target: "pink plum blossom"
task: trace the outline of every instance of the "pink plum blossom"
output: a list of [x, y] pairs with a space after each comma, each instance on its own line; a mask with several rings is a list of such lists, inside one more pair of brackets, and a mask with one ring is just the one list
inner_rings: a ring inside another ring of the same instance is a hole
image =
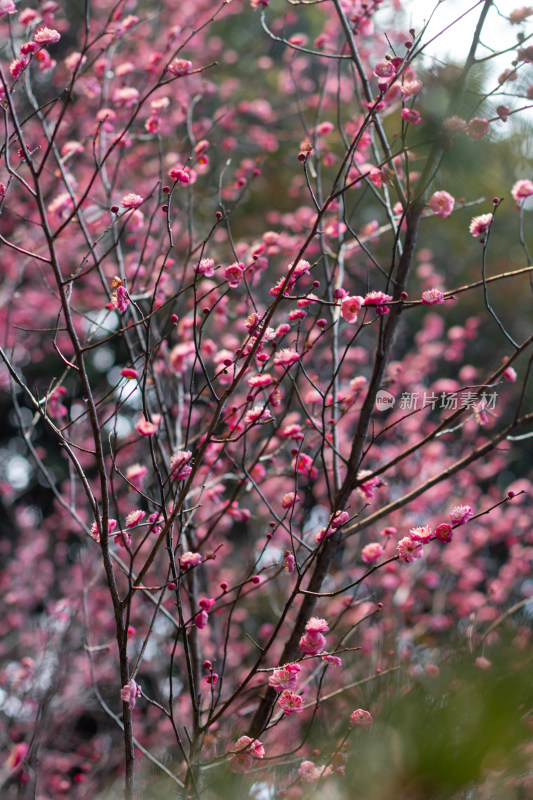
[[371, 474], [371, 471], [367, 470], [361, 470], [357, 475], [358, 480], [362, 481], [357, 488], [358, 491], [366, 500], [370, 501], [375, 498], [375, 489], [380, 487], [384, 484], [379, 476], [371, 478], [368, 480], [364, 480], [366, 476]]
[[533, 182], [530, 180], [524, 179], [526, 180], [520, 180], [515, 183], [511, 189], [511, 193], [516, 202], [519, 203], [525, 199], [533, 194]]
[[[14, 773], [20, 770], [23, 764], [25, 759], [29, 752], [30, 748], [29, 744], [25, 742], [19, 742], [12, 747], [4, 763], [5, 768], [11, 773]], [[0, 11], [0, 17], [1, 15], [1, 9]]]
[[132, 464], [126, 471], [126, 479], [132, 484], [134, 488], [138, 490], [142, 489], [142, 483], [144, 478], [148, 472], [148, 468], [144, 465], [136, 464]]
[[332, 774], [333, 770], [333, 766], [331, 765], [318, 766], [313, 762], [309, 760], [305, 760], [300, 765], [298, 769], [298, 774], [303, 783], [313, 783]]
[[300, 713], [303, 709], [303, 700], [300, 695], [290, 690], [284, 690], [280, 695], [278, 699], [277, 704], [283, 711], [285, 715], [289, 716], [295, 713]]
[[306, 624], [305, 628], [306, 632], [311, 633], [321, 633], [329, 631], [329, 627], [328, 622], [324, 619], [315, 617], [311, 617]]
[[465, 133], [467, 128], [467, 124], [465, 120], [457, 116], [453, 116], [444, 120], [442, 127], [444, 132], [449, 136], [454, 137], [462, 133]]
[[144, 415], [137, 422], [135, 427], [136, 427], [137, 432], [144, 436], [152, 436], [157, 432], [159, 423], [159, 418], [157, 421], [151, 422], [145, 419]]
[[373, 563], [379, 560], [379, 559], [385, 552], [384, 548], [377, 542], [367, 544], [362, 550], [361, 555], [363, 562], [368, 563]]
[[188, 60], [181, 58], [174, 58], [170, 63], [167, 68], [170, 73], [175, 76], [183, 76], [189, 74], [192, 69], [192, 62]]
[[487, 118], [482, 118], [474, 117], [468, 124], [466, 130], [467, 135], [471, 138], [476, 140], [484, 137], [488, 132], [489, 128], [489, 124]]
[[333, 516], [330, 520], [330, 526], [335, 529], [347, 523], [349, 519], [349, 513], [346, 511], [338, 510]]
[[[196, 272], [201, 275], [205, 277], [212, 277], [214, 274], [214, 267], [215, 263], [212, 258], [202, 258], [196, 266]], [[188, 181], [188, 175], [187, 177], [187, 183]]]
[[381, 291], [371, 291], [365, 297], [362, 303], [366, 306], [372, 306], [376, 308], [376, 312], [381, 315], [388, 314], [389, 310], [387, 303], [392, 301], [393, 297]]
[[517, 376], [518, 378], [516, 371], [513, 367], [510, 366], [506, 368], [502, 374], [502, 377], [509, 382], [513, 383], [517, 381]]
[[493, 217], [493, 213], [489, 213], [477, 216], [472, 219], [469, 229], [472, 236], [477, 237], [486, 233], [490, 227]]
[[401, 112], [401, 116], [403, 120], [410, 124], [415, 125], [419, 124], [422, 120], [421, 116], [419, 112], [413, 109], [403, 108]]
[[423, 83], [419, 80], [405, 80], [402, 84], [400, 88], [401, 93], [404, 99], [417, 96], [423, 88]]
[[126, 87], [120, 87], [114, 90], [112, 96], [112, 101], [115, 106], [126, 108], [130, 108], [136, 104], [139, 100], [139, 91], [134, 87]]
[[418, 542], [422, 544], [426, 544], [430, 542], [434, 536], [433, 532], [429, 525], [421, 527], [415, 527], [410, 530], [409, 533], [410, 538], [415, 542]]
[[435, 533], [435, 537], [440, 541], [446, 543], [452, 541], [453, 535], [453, 531], [452, 526], [446, 523], [442, 523], [437, 526]]
[[298, 501], [300, 499], [296, 493], [297, 492], [286, 492], [281, 499], [281, 508], [292, 508]]
[[244, 420], [245, 424], [250, 425], [259, 422], [263, 423], [268, 421], [272, 419], [272, 415], [270, 411], [263, 407], [259, 406], [255, 406], [245, 413]]
[[296, 564], [294, 555], [288, 549], [284, 553], [283, 569], [289, 574], [291, 574], [295, 571]]
[[293, 462], [293, 470], [295, 467], [297, 472], [313, 480], [315, 480], [318, 476], [318, 470], [313, 464], [313, 460], [307, 453], [299, 453]]
[[199, 566], [202, 562], [202, 558], [201, 554], [197, 552], [187, 551], [182, 554], [180, 558], [180, 564], [181, 568], [185, 571], [193, 567]]
[[404, 537], [397, 545], [398, 556], [400, 561], [404, 561], [406, 563], [414, 563], [415, 561], [423, 556], [423, 547], [421, 543], [413, 540], [411, 537]]
[[512, 11], [509, 16], [509, 20], [512, 25], [517, 25], [521, 23], [526, 19], [533, 14], [533, 8], [529, 7], [521, 7], [523, 8], [518, 8]]
[[322, 661], [335, 668], [342, 667], [342, 661], [340, 657], [330, 654], [326, 654], [322, 656]]
[[138, 379], [139, 375], [138, 371], [134, 368], [130, 368], [126, 367], [121, 370], [121, 374], [123, 378], [124, 377], [129, 380]]
[[131, 512], [126, 518], [126, 527], [129, 528], [134, 527], [140, 523], [144, 518], [146, 516], [146, 512], [138, 509]]
[[231, 751], [233, 754], [230, 760], [230, 770], [235, 773], [245, 773], [254, 767], [254, 759], [263, 759], [265, 754], [264, 748], [261, 742], [256, 739], [252, 739], [247, 736], [242, 736], [236, 742]]
[[352, 324], [356, 322], [358, 313], [364, 302], [362, 297], [356, 296], [346, 296], [341, 302], [341, 315], [347, 322]]
[[208, 622], [208, 612], [203, 608], [200, 612], [195, 615], [194, 620], [195, 626], [199, 629], [205, 628]]
[[421, 296], [421, 302], [425, 305], [434, 305], [443, 303], [445, 299], [443, 292], [437, 289], [431, 289], [423, 292]]
[[173, 454], [170, 461], [171, 475], [174, 480], [182, 480], [189, 476], [193, 468], [188, 463], [192, 457], [192, 452], [188, 451], [180, 450]]
[[8, 14], [16, 13], [17, 10], [13, 0], [0, 0], [0, 18]]
[[285, 367], [289, 368], [299, 360], [300, 356], [297, 351], [291, 348], [284, 348], [275, 352], [274, 359], [274, 365], [277, 367]]
[[236, 288], [241, 282], [243, 278], [244, 270], [244, 264], [235, 262], [231, 265], [225, 268], [224, 275], [229, 284], [230, 288]]
[[[180, 165], [177, 165], [169, 171], [169, 177], [178, 183], [185, 185], [189, 184], [190, 180], [190, 172], [187, 168]], [[206, 275], [206, 272], [201, 273]]]
[[144, 198], [141, 196], [132, 192], [127, 194], [122, 197], [121, 203], [124, 208], [138, 208], [144, 202]]
[[473, 515], [472, 507], [465, 505], [454, 507], [450, 512], [450, 519], [452, 524], [457, 526], [465, 524]]
[[45, 27], [34, 33], [34, 42], [41, 45], [46, 45], [53, 44], [59, 41], [61, 37], [60, 33], [56, 30]]
[[352, 726], [359, 727], [363, 729], [369, 729], [373, 723], [373, 719], [369, 711], [359, 708], [352, 712], [350, 716], [350, 723]]
[[[94, 522], [91, 527], [90, 531], [90, 535], [98, 544], [100, 541], [100, 536], [97, 524], [98, 523]], [[116, 519], [108, 519], [108, 534], [111, 535], [116, 528], [118, 523]]]
[[134, 709], [136, 704], [137, 698], [141, 696], [141, 687], [134, 681], [136, 680], [131, 679], [128, 684], [122, 687], [120, 694], [122, 701], [130, 706], [132, 710]]
[[[25, 9], [20, 12], [18, 19], [21, 25], [24, 26], [28, 26], [37, 16], [37, 12], [33, 9]], [[0, 0], [0, 10], [3, 3], [9, 3], [13, 0]], [[0, 13], [1, 16], [1, 10]]]
[[126, 288], [124, 284], [120, 283], [115, 289], [112, 295], [112, 305], [118, 310], [116, 311], [124, 312], [128, 309], [130, 302], [130, 298]]
[[74, 52], [67, 56], [64, 60], [64, 65], [68, 70], [73, 72], [79, 68], [83, 67], [87, 61], [87, 56], [83, 55], [79, 52]]
[[322, 652], [326, 644], [326, 639], [321, 632], [308, 632], [301, 637], [299, 643], [300, 648], [305, 655], [316, 655]]
[[441, 190], [434, 193], [431, 197], [428, 203], [429, 206], [434, 215], [441, 218], [445, 218], [451, 215], [455, 201], [452, 195], [445, 191]]
[[283, 667], [279, 667], [275, 669], [269, 679], [269, 684], [275, 691], [280, 692], [287, 690], [292, 690], [296, 689], [298, 682], [298, 675], [301, 669], [301, 667], [297, 664], [288, 664]]
[[29, 62], [27, 58], [21, 57], [12, 61], [9, 66], [9, 70], [13, 78], [17, 78], [21, 75], [23, 71], [27, 66]]
[[374, 75], [379, 78], [389, 78], [393, 77], [396, 73], [396, 68], [391, 61], [382, 61], [377, 64], [374, 68]]

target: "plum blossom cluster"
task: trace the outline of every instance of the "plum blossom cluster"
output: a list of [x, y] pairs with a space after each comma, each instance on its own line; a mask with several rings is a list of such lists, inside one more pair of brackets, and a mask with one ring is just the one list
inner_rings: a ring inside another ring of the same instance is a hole
[[[88, 3], [78, 28], [65, 2], [0, 0], [0, 34], [5, 42], [0, 95], [5, 131], [0, 172], [2, 243], [0, 385], [5, 401], [0, 490], [10, 537], [0, 537], [0, 706], [6, 757], [0, 771], [1, 793], [84, 800], [88, 793], [136, 796], [157, 771], [156, 793], [207, 798], [219, 779], [235, 793], [293, 798], [315, 794], [350, 795], [342, 777], [369, 729], [398, 689], [409, 703], [411, 685], [429, 680], [439, 696], [440, 642], [458, 642], [469, 619], [469, 659], [481, 672], [498, 668], [490, 650], [504, 629], [510, 631], [516, 654], [528, 652], [532, 633], [509, 608], [528, 601], [532, 535], [523, 500], [532, 483], [524, 473], [502, 491], [510, 455], [532, 428], [524, 390], [532, 344], [514, 319], [528, 306], [515, 285], [531, 272], [526, 225], [533, 181], [513, 163], [508, 185], [493, 188], [508, 199], [516, 230], [509, 232], [506, 204], [468, 220], [491, 176], [471, 170], [470, 186], [439, 168], [455, 160], [458, 137], [483, 160], [533, 96], [527, 72], [533, 56], [526, 29], [530, 8], [510, 12], [516, 33], [511, 47], [475, 29], [472, 53], [502, 51], [510, 66], [497, 81], [506, 102], [490, 112], [471, 93], [470, 59], [456, 74], [448, 118], [436, 131], [429, 110], [448, 76], [419, 66], [428, 33], [411, 25], [402, 8], [382, 15], [379, 2], [281, 4], [162, 0], [155, 15], [133, 0]], [[478, 239], [488, 259], [496, 236], [505, 236], [514, 262], [479, 290], [479, 263], [467, 263]], [[484, 300], [505, 286], [516, 313], [498, 327]], [[413, 761], [398, 718], [394, 765]], [[381, 796], [398, 795], [392, 768]], [[253, 47], [238, 47], [240, 28], [255, 37]]]
[[232, 772], [239, 773], [245, 773], [254, 767], [254, 760], [265, 758], [265, 751], [261, 742], [244, 735], [239, 738], [235, 743], [231, 752], [233, 753], [230, 759], [230, 768]]
[[312, 616], [307, 622], [305, 628], [305, 632], [300, 639], [299, 644], [300, 649], [304, 655], [311, 656], [318, 655], [324, 650], [326, 643], [326, 639], [323, 634], [329, 630], [329, 626], [326, 620]]
[[436, 527], [435, 531], [428, 525], [415, 527], [410, 530], [408, 536], [403, 538], [399, 541], [396, 549], [399, 560], [409, 564], [411, 564], [423, 556], [424, 553], [423, 546], [436, 539], [442, 543], [448, 543], [452, 541], [453, 537], [453, 529], [468, 522], [473, 516], [473, 512], [470, 506], [455, 506], [449, 513], [450, 523], [441, 523]]

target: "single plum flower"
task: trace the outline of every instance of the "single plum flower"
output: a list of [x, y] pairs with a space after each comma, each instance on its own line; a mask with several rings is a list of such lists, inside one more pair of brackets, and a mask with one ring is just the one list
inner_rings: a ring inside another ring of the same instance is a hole
[[239, 285], [243, 279], [244, 271], [244, 264], [235, 262], [231, 265], [225, 268], [224, 275], [229, 284], [230, 288], [235, 288], [239, 286]]
[[401, 116], [403, 120], [410, 124], [415, 125], [419, 124], [422, 120], [421, 116], [419, 112], [413, 109], [403, 108], [401, 112]]
[[533, 194], [533, 182], [530, 180], [519, 180], [512, 186], [511, 193], [516, 202], [519, 203], [525, 199]]
[[121, 698], [123, 702], [128, 704], [132, 710], [135, 708], [137, 698], [141, 696], [141, 689], [139, 685], [134, 681], [136, 680], [131, 679], [128, 684], [122, 687], [120, 694]]
[[406, 563], [414, 563], [419, 558], [423, 557], [423, 547], [421, 543], [415, 541], [410, 537], [405, 537], [399, 541], [397, 547], [398, 555], [400, 560]]
[[289, 716], [295, 713], [300, 713], [303, 709], [303, 700], [301, 696], [294, 692], [289, 690], [284, 690], [278, 698], [277, 704], [283, 711], [285, 715]]
[[189, 476], [193, 468], [188, 463], [192, 457], [192, 452], [187, 450], [187, 451], [180, 450], [173, 454], [170, 461], [171, 477], [175, 480], [182, 480]]
[[298, 496], [295, 492], [287, 492], [281, 499], [281, 504], [282, 508], [286, 509], [290, 508], [294, 506], [296, 502], [298, 502], [300, 498]]
[[158, 428], [159, 420], [152, 422], [148, 421], [143, 415], [138, 421], [135, 426], [138, 433], [139, 433], [143, 436], [153, 436], [157, 432]]
[[187, 570], [193, 567], [199, 566], [202, 562], [202, 557], [200, 553], [196, 552], [186, 551], [180, 558], [180, 565], [182, 570]]
[[132, 193], [128, 193], [122, 197], [121, 203], [124, 208], [137, 208], [144, 202], [144, 198], [138, 194]]
[[285, 367], [289, 368], [301, 358], [297, 351], [291, 348], [283, 348], [276, 352], [274, 356], [274, 366], [279, 367]]
[[53, 44], [59, 41], [61, 37], [60, 33], [57, 30], [45, 27], [37, 31], [36, 31], [33, 38], [35, 43], [42, 45], [46, 45]]
[[341, 302], [341, 315], [346, 322], [353, 324], [357, 321], [357, 316], [364, 302], [362, 297], [358, 296], [345, 296]]
[[312, 457], [305, 453], [299, 453], [292, 462], [292, 468], [296, 470], [299, 473], [312, 480], [316, 480], [318, 476], [318, 469], [314, 466]]
[[430, 542], [434, 536], [433, 532], [429, 525], [412, 528], [409, 532], [409, 536], [414, 542], [418, 542], [422, 544], [426, 544]]
[[299, 646], [303, 653], [310, 656], [319, 654], [323, 651], [326, 644], [326, 639], [321, 632], [309, 632], [300, 637]]
[[447, 191], [438, 191], [433, 194], [428, 203], [429, 206], [434, 215], [441, 218], [446, 218], [452, 213], [455, 201], [453, 197]]
[[473, 237], [478, 237], [486, 233], [489, 229], [492, 222], [493, 216], [492, 212], [484, 215], [477, 216], [473, 218], [470, 225], [469, 230]]
[[301, 669], [301, 667], [297, 664], [289, 664], [275, 669], [269, 679], [269, 684], [275, 691], [280, 693], [286, 690], [292, 690], [296, 689], [298, 682], [298, 675]]
[[137, 370], [133, 368], [123, 368], [121, 371], [121, 375], [127, 379], [129, 380], [132, 379], [136, 379], [140, 376]]
[[373, 723], [373, 719], [371, 715], [367, 710], [361, 709], [355, 709], [350, 716], [350, 723], [352, 726], [359, 727], [365, 729], [370, 728]]
[[127, 515], [126, 520], [126, 527], [129, 528], [134, 527], [139, 524], [146, 515], [145, 511], [137, 509], [131, 512]]
[[443, 303], [445, 299], [443, 292], [437, 289], [431, 289], [423, 292], [421, 296], [421, 302], [426, 305], [434, 305]]
[[9, 66], [9, 70], [13, 78], [17, 78], [21, 75], [23, 71], [27, 66], [29, 62], [27, 58], [21, 57], [12, 61]]
[[[199, 261], [194, 270], [199, 274], [205, 277], [212, 277], [214, 274], [214, 269], [215, 263], [212, 258], [204, 258]], [[187, 183], [188, 181], [188, 175], [187, 177]]]
[[489, 124], [487, 118], [480, 118], [474, 117], [468, 124], [466, 130], [467, 135], [472, 139], [476, 140], [484, 137], [488, 132], [489, 128]]
[[170, 73], [175, 76], [183, 76], [189, 74], [192, 69], [192, 62], [188, 60], [180, 58], [174, 58], [170, 63], [167, 68]]
[[440, 542], [447, 543], [453, 540], [453, 531], [452, 526], [447, 523], [442, 523], [437, 526], [435, 532], [435, 536]]
[[247, 411], [244, 417], [244, 421], [246, 425], [251, 425], [258, 422], [263, 423], [267, 422], [272, 419], [271, 412], [267, 409], [263, 407], [259, 406], [255, 406], [248, 411]]
[[296, 565], [295, 557], [288, 549], [284, 553], [283, 569], [289, 574], [291, 574], [294, 572]]
[[363, 562], [368, 564], [376, 562], [385, 552], [384, 548], [377, 542], [367, 544], [362, 550], [361, 555]]
[[[190, 173], [188, 169], [180, 165], [177, 165], [169, 171], [169, 177], [178, 183], [185, 185], [189, 184], [190, 180]], [[206, 261], [210, 261], [207, 258]], [[202, 274], [206, 274], [205, 272]]]
[[452, 509], [450, 513], [450, 519], [453, 525], [457, 525], [456, 526], [464, 524], [473, 516], [473, 512], [471, 506], [457, 506]]

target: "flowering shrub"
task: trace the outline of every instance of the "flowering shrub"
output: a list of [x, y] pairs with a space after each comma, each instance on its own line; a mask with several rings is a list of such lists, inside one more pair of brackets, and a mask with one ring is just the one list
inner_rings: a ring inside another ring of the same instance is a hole
[[[526, 33], [529, 8], [510, 14], [520, 36], [503, 51], [511, 66], [481, 110], [468, 89], [481, 49], [490, 0], [480, 3], [473, 41], [439, 120], [428, 98], [437, 79], [422, 59], [429, 35], [421, 19], [409, 30], [395, 3], [291, 3], [279, 8], [266, 0], [180, 3], [87, 2], [79, 19], [66, 2], [38, 2], [35, 8], [0, 0], [2, 137], [0, 199], [3, 262], [1, 372], [7, 432], [1, 488], [10, 537], [2, 540], [0, 682], [2, 797], [80, 798], [125, 787], [125, 796], [236, 797], [307, 797], [307, 784], [338, 781], [337, 796], [350, 796], [343, 777], [364, 737], [392, 736], [391, 695], [403, 698], [423, 679], [437, 682], [454, 649], [468, 649], [471, 666], [490, 673], [490, 652], [507, 624], [523, 653], [531, 649], [531, 629], [514, 621], [533, 596], [530, 575], [533, 537], [525, 502], [531, 484], [519, 452], [533, 421], [528, 384], [533, 336], [519, 324], [531, 268], [524, 223], [533, 182], [520, 172], [484, 200], [448, 183], [445, 158], [469, 146], [481, 152], [532, 97], [525, 67], [533, 60]], [[475, 277], [457, 263], [447, 271], [434, 240], [472, 256]], [[489, 268], [497, 235], [517, 243], [501, 271]], [[509, 291], [514, 315], [509, 324], [493, 298]], [[499, 207], [511, 203], [515, 228]], [[481, 766], [474, 779], [492, 785]], [[503, 91], [509, 106], [491, 106]]]

